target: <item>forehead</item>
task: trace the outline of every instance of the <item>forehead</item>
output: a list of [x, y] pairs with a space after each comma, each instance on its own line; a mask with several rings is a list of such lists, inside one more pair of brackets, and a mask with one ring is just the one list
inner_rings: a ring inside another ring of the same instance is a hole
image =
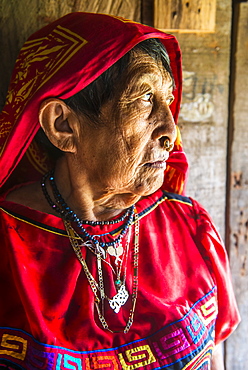
[[[145, 81], [158, 84], [162, 84], [166, 83], [166, 85], [172, 85], [172, 79], [169, 73], [165, 68], [160, 60], [156, 60], [151, 56], [143, 51], [135, 50], [131, 52], [130, 61], [126, 71], [124, 74], [124, 85], [139, 83], [145, 82]], [[123, 84], [123, 80], [121, 83]]]

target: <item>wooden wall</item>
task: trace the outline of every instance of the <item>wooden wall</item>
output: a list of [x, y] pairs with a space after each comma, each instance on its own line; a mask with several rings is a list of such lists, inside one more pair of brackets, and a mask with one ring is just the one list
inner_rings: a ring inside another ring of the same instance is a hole
[[[185, 147], [191, 167], [188, 185], [188, 194], [198, 200], [208, 209], [227, 244], [229, 251], [235, 289], [243, 320], [238, 329], [226, 343], [226, 370], [239, 370], [248, 369], [246, 355], [248, 324], [248, 284], [247, 271], [248, 225], [248, 112], [247, 88], [248, 84], [248, 4], [235, 1], [236, 5], [232, 8], [232, 0], [197, 1], [151, 0], [77, 0], [0, 0], [0, 48], [1, 52], [0, 65], [0, 109], [3, 105], [11, 71], [20, 47], [30, 34], [55, 19], [71, 11], [89, 11], [105, 13], [121, 16], [151, 25], [163, 23], [163, 13], [168, 22], [167, 10], [174, 18], [179, 15], [178, 10], [190, 12], [190, 7], [196, 4], [215, 4], [214, 15], [211, 9], [208, 10], [212, 17], [209, 24], [210, 30], [203, 30], [209, 25], [199, 23], [199, 30], [186, 30], [195, 25], [194, 20], [183, 29], [182, 20], [188, 18], [173, 19], [169, 26], [170, 32], [176, 35], [181, 45], [183, 56], [184, 86], [182, 108], [179, 121]], [[178, 9], [172, 9], [177, 4]]]
[[216, 9], [215, 32], [174, 32], [178, 39], [182, 49], [184, 82], [183, 97], [179, 125], [181, 127], [185, 150], [188, 155], [190, 166], [190, 172], [188, 184], [188, 194], [200, 201], [210, 212], [222, 236], [225, 236], [225, 212], [226, 190], [226, 161], [227, 139], [228, 111], [229, 77], [230, 49], [231, 19], [231, 1], [217, 1]]
[[238, 329], [227, 342], [227, 348], [226, 352], [227, 360], [227, 370], [235, 370], [248, 369], [247, 360], [248, 324], [248, 98], [248, 2], [234, 5], [233, 44], [233, 54], [231, 76], [230, 99], [229, 132], [229, 163], [228, 170], [229, 180], [227, 191], [228, 208], [227, 221], [227, 243], [229, 247], [231, 267], [232, 271], [234, 286], [242, 319], [242, 321]]

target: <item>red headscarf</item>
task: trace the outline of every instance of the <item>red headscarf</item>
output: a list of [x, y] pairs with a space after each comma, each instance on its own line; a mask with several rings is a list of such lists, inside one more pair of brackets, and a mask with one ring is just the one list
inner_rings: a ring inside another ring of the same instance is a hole
[[[167, 50], [176, 86], [174, 93], [175, 99], [170, 107], [176, 123], [179, 111], [182, 85], [181, 70], [181, 56], [178, 44], [174, 36], [159, 31], [150, 27], [125, 19], [109, 15], [77, 12], [69, 14], [46, 26], [32, 35], [23, 46], [16, 62], [7, 96], [6, 103], [0, 115], [0, 186], [8, 187], [24, 181], [33, 181], [39, 179], [41, 175], [50, 169], [51, 165], [46, 154], [37, 145], [33, 139], [40, 126], [38, 120], [39, 106], [43, 100], [52, 97], [67, 99], [88, 85], [137, 44], [146, 39], [153, 38], [159, 38]], [[170, 154], [166, 171], [163, 188], [169, 191], [179, 193], [183, 192], [187, 169], [187, 161], [183, 151], [179, 131], [177, 129], [178, 135], [174, 149]]]

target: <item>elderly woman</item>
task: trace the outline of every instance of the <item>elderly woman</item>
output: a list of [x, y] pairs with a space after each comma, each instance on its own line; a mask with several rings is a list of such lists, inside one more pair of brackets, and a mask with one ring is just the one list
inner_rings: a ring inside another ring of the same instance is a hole
[[206, 211], [195, 201], [183, 195], [187, 164], [175, 120], [179, 110], [181, 90], [181, 74], [180, 51], [174, 37], [147, 26], [123, 19], [100, 14], [72, 13], [58, 20], [32, 35], [22, 48], [13, 74], [5, 106], [0, 118], [1, 126], [1, 244], [0, 367], [11, 369], [147, 369], [210, 369], [211, 364], [220, 370], [224, 364], [217, 357], [215, 347], [229, 336], [240, 321], [231, 285], [229, 269], [225, 249]]

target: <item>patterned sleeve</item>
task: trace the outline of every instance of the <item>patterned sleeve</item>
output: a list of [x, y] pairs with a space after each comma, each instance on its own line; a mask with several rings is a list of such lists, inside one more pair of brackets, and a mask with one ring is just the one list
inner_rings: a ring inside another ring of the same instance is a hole
[[197, 226], [197, 241], [198, 247], [203, 255], [206, 262], [212, 274], [217, 287], [218, 307], [218, 314], [216, 324], [216, 344], [217, 344], [226, 339], [236, 328], [240, 320], [239, 314], [232, 286], [230, 268], [227, 254], [223, 242], [210, 217], [200, 204], [195, 201], [193, 201], [194, 208], [196, 213]]

